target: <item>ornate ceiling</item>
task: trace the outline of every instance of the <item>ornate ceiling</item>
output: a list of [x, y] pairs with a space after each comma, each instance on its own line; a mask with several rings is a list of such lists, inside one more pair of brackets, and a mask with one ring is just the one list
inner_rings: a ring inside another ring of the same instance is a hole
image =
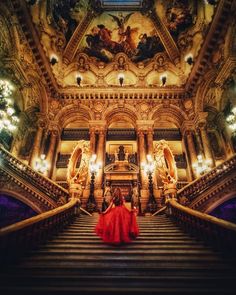
[[59, 87], [65, 88], [73, 86], [77, 88], [77, 81], [76, 77], [80, 76], [82, 80], [80, 84], [84, 87], [114, 87], [119, 86], [118, 74], [124, 75], [124, 87], [162, 87], [162, 76], [166, 76], [165, 87], [184, 87], [191, 71], [193, 64], [185, 62], [190, 57], [195, 61], [202, 46], [212, 20], [215, 6], [207, 4], [203, 1], [180, 0], [176, 1], [133, 1], [133, 5], [127, 5], [126, 1], [75, 1], [49, 0], [47, 1], [38, 1], [33, 5], [28, 4], [34, 25], [48, 60], [54, 57], [59, 61], [55, 65], [51, 66], [53, 74]]
[[[155, 120], [156, 125], [170, 124], [170, 118], [178, 128], [186, 120], [193, 121], [199, 111], [204, 112], [207, 106], [220, 110], [224, 108], [221, 99], [225, 83], [234, 71], [236, 62], [234, 52], [235, 19], [232, 13], [236, 8], [236, 0], [219, 0], [213, 5], [204, 0], [183, 0], [169, 1], [159, 0], [131, 1], [49, 0], [5, 0], [1, 2], [0, 19], [0, 75], [9, 78], [17, 87], [22, 99], [18, 104], [22, 110], [35, 121], [35, 113], [40, 112], [48, 121], [57, 122], [61, 127], [76, 122], [88, 122], [92, 120], [107, 120], [111, 125], [113, 116], [122, 116], [118, 121], [124, 124], [124, 116], [131, 118], [133, 126], [137, 120]], [[124, 76], [123, 86], [120, 85], [119, 74]], [[78, 86], [78, 76], [82, 80]], [[166, 77], [165, 86], [162, 78]], [[58, 61], [53, 63], [53, 57]]]

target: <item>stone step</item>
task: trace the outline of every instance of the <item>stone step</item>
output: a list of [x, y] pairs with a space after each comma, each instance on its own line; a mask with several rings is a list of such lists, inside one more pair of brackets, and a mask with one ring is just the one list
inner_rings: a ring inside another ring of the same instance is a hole
[[[145, 244], [141, 244], [133, 243], [128, 246], [124, 246], [118, 248], [120, 249], [124, 249], [128, 251], [135, 249], [144, 250], [157, 250], [161, 249], [166, 250], [164, 249], [170, 250], [179, 249], [183, 249], [189, 250], [190, 246], [192, 246], [191, 249], [203, 249], [203, 250], [212, 248], [201, 245], [194, 245], [194, 246], [190, 244], [186, 245], [181, 244], [183, 243], [175, 244], [166, 244], [166, 243], [151, 245], [147, 243]], [[58, 244], [48, 243], [45, 245], [40, 247], [40, 249], [64, 249], [65, 251], [68, 249], [105, 249], [109, 248], [114, 249], [110, 247], [112, 246], [102, 243], [93, 245], [93, 244], [88, 243], [84, 245], [85, 244], [74, 244], [62, 243]]]
[[[181, 239], [164, 239], [164, 238], [160, 240], [154, 239], [153, 240], [141, 239], [132, 241], [128, 246], [124, 244], [125, 245], [120, 245], [120, 247], [131, 247], [141, 245], [183, 245], [183, 244], [187, 246], [188, 245], [192, 247], [195, 245], [202, 245], [202, 241], [195, 241], [190, 239], [188, 240], [180, 238]], [[55, 244], [71, 244], [75, 245], [84, 244], [94, 245], [92, 244], [99, 245], [105, 245], [110, 247], [110, 245], [102, 242], [103, 241], [99, 238], [93, 239], [80, 238], [82, 239], [63, 239], [59, 237], [48, 242], [48, 245]]]

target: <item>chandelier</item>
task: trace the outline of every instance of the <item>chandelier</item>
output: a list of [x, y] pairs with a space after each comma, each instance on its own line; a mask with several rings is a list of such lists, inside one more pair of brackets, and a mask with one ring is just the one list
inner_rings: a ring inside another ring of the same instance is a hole
[[18, 117], [16, 116], [15, 115], [14, 102], [12, 96], [11, 98], [12, 93], [12, 89], [10, 83], [6, 81], [2, 80], [0, 80], [0, 132], [4, 130], [11, 133], [12, 132], [16, 129], [17, 124], [19, 121]]
[[229, 126], [232, 130], [234, 136], [236, 132], [236, 107], [235, 107], [229, 112], [231, 113], [227, 116], [226, 120], [229, 125]]

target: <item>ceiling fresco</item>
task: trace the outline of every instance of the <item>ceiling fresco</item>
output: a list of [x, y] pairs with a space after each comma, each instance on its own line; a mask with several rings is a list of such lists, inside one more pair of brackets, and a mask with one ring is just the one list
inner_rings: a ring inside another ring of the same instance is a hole
[[[59, 64], [52, 69], [59, 85], [63, 86], [76, 85], [75, 76], [83, 72], [83, 83], [88, 85], [97, 84], [99, 68], [106, 68], [109, 64], [118, 63], [113, 69], [124, 71], [128, 69], [125, 65], [129, 64], [130, 74], [130, 85], [134, 85], [138, 79], [132, 76], [132, 64], [139, 69], [147, 69], [151, 63], [154, 70], [160, 73], [157, 79], [159, 80], [162, 72], [167, 72], [172, 79], [171, 85], [182, 86], [185, 82], [191, 70], [191, 65], [186, 67], [186, 59], [188, 55], [194, 60], [203, 42], [204, 36], [211, 21], [214, 9], [212, 5], [208, 5], [204, 0], [176, 0], [116, 1], [66, 0], [49, 0], [45, 1], [39, 1], [34, 5], [29, 7], [35, 27], [38, 32], [41, 43], [49, 59], [55, 56]], [[148, 77], [147, 85], [154, 85], [159, 82], [153, 80], [154, 73], [150, 69], [140, 74]], [[110, 77], [104, 77], [112, 85], [117, 83], [108, 70]], [[121, 66], [117, 60], [121, 57], [122, 59]]]

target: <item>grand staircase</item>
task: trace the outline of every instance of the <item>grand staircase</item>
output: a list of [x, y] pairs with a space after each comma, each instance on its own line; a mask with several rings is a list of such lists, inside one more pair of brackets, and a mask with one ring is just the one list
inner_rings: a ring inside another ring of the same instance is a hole
[[53, 237], [44, 245], [33, 251], [16, 263], [2, 268], [0, 278], [1, 282], [0, 289], [0, 294], [115, 294], [231, 294], [235, 293], [235, 287], [236, 269], [230, 260], [201, 242], [186, 234], [172, 222], [165, 214], [153, 217], [137, 217], [140, 228], [140, 236], [130, 244], [119, 246], [105, 245], [94, 233], [94, 228], [99, 215], [90, 216], [80, 215], [73, 224], [69, 226], [62, 232]]

